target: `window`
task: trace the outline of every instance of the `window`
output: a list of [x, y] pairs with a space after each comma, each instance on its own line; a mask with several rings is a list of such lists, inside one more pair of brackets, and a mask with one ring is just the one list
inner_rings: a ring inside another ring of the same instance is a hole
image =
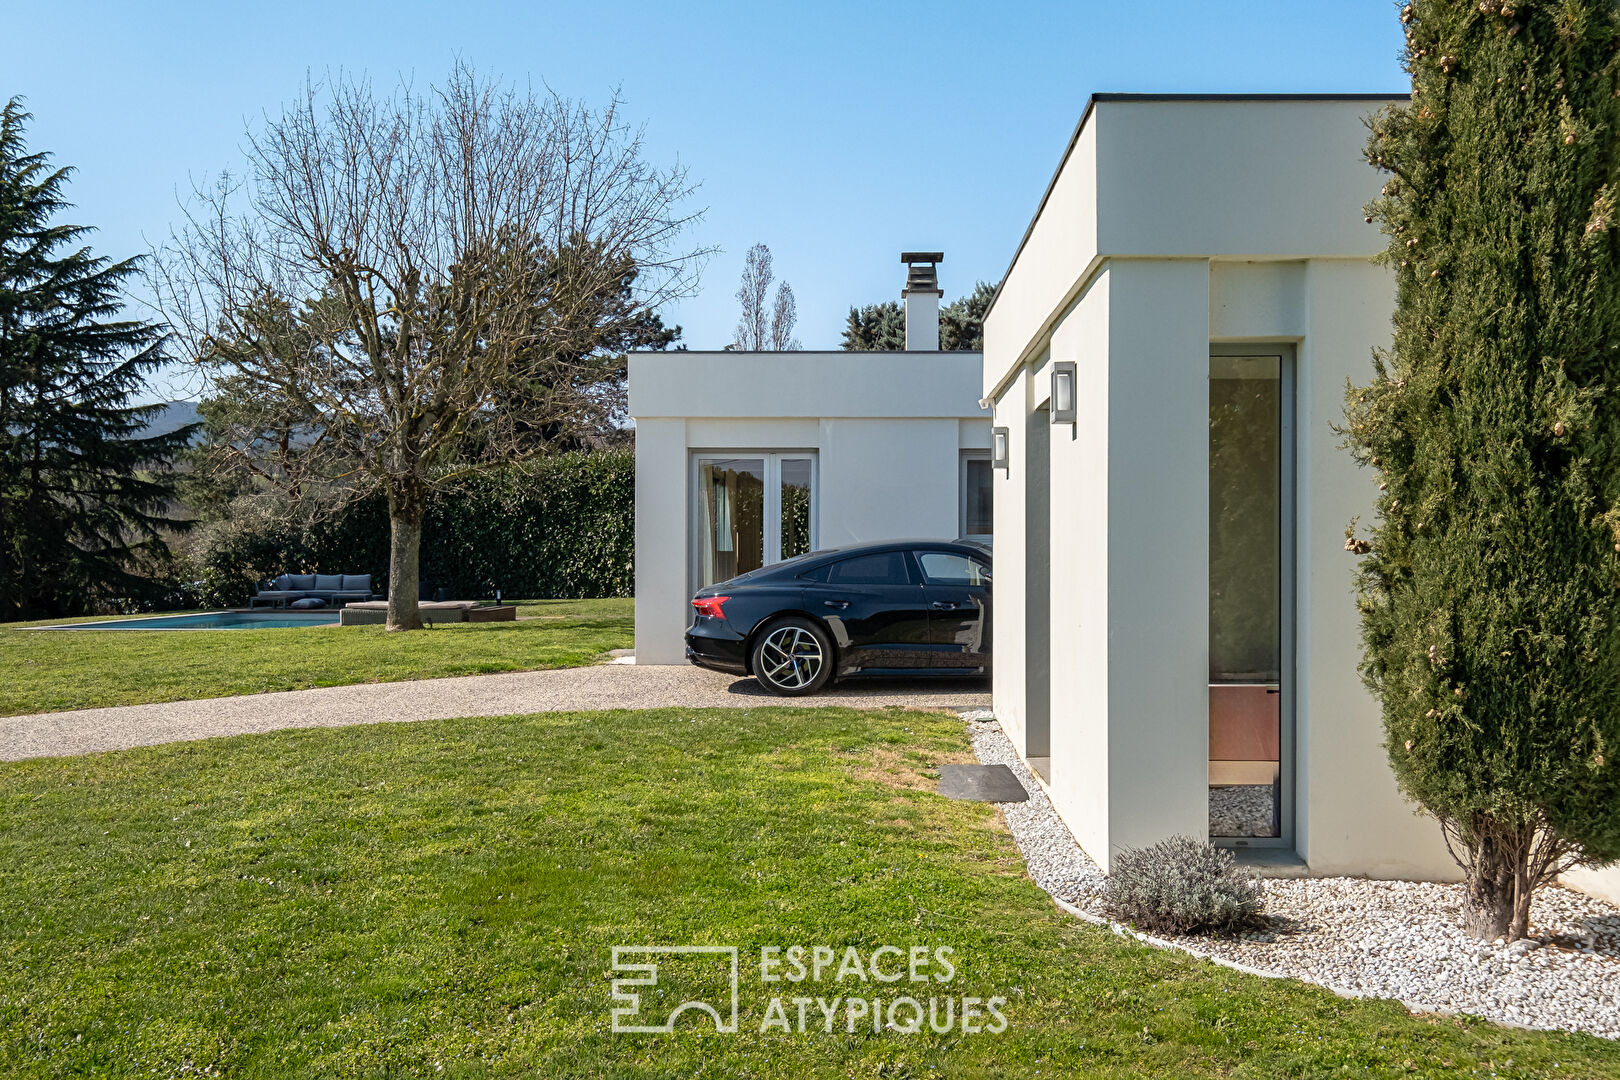
[[788, 559], [811, 552], [811, 518], [812, 462], [807, 458], [784, 458], [780, 460], [779, 477], [780, 501], [780, 559]]
[[989, 539], [993, 532], [992, 495], [992, 462], [988, 453], [981, 451], [969, 451], [962, 454], [960, 492], [960, 524], [959, 535], [966, 538]]
[[699, 467], [698, 507], [703, 539], [702, 585], [708, 585], [758, 569], [764, 564], [764, 460], [759, 458], [719, 458], [702, 460]]
[[967, 556], [951, 552], [930, 551], [918, 553], [917, 557], [926, 584], [980, 586], [989, 584], [989, 577], [982, 563]]
[[735, 453], [696, 455], [692, 495], [696, 537], [693, 574], [695, 587], [717, 583], [813, 550], [815, 522], [815, 457], [805, 453]]
[[830, 584], [863, 585], [904, 585], [910, 583], [904, 553], [898, 551], [852, 557], [832, 564], [827, 569], [827, 580]]
[[1292, 792], [1290, 726], [1292, 604], [1287, 585], [1291, 577], [1292, 466], [1291, 371], [1283, 356], [1263, 352], [1244, 356], [1218, 351], [1210, 357], [1208, 472], [1209, 835], [1215, 839], [1264, 846], [1268, 840], [1288, 846]]

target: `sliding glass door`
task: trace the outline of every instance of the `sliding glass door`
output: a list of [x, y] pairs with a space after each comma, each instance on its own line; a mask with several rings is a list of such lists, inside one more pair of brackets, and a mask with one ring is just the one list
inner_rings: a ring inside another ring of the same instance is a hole
[[815, 531], [815, 456], [804, 452], [775, 452], [767, 453], [700, 454], [695, 456], [693, 480], [693, 519], [696, 524], [694, 588], [713, 584], [813, 550]]
[[1292, 536], [1291, 371], [1287, 357], [1254, 353], [1211, 356], [1209, 390], [1209, 835], [1237, 845], [1286, 843], [1290, 829], [1291, 772], [1292, 624], [1291, 616]]

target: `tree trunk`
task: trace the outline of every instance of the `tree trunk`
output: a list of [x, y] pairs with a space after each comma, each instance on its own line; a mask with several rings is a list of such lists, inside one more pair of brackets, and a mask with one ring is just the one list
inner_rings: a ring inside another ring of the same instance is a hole
[[[1473, 863], [1465, 880], [1464, 921], [1465, 930], [1476, 939], [1487, 940], [1510, 936], [1515, 924], [1516, 902], [1521, 891], [1518, 885], [1519, 869], [1517, 861], [1496, 835], [1487, 828], [1480, 831], [1480, 839], [1476, 842]], [[1527, 923], [1529, 898], [1527, 888], [1523, 890], [1525, 914]]]
[[1533, 891], [1527, 882], [1520, 886], [1514, 903], [1513, 916], [1509, 931], [1509, 940], [1519, 940], [1528, 936], [1530, 911]]
[[420, 630], [423, 626], [418, 604], [420, 539], [425, 512], [426, 492], [421, 485], [406, 481], [389, 485], [388, 496], [391, 531], [387, 631]]

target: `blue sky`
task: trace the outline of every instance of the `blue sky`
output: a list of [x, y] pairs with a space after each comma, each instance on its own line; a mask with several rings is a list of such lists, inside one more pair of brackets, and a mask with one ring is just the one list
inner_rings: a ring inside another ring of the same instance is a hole
[[293, 97], [305, 75], [342, 67], [390, 83], [401, 73], [432, 83], [460, 56], [482, 70], [599, 103], [618, 87], [631, 117], [644, 124], [651, 159], [685, 164], [702, 186], [695, 205], [708, 208], [692, 239], [722, 249], [703, 274], [701, 293], [668, 313], [692, 348], [719, 348], [731, 338], [743, 252], [763, 240], [799, 299], [799, 335], [806, 347], [835, 347], [849, 305], [899, 296], [901, 249], [944, 249], [941, 281], [948, 298], [1003, 273], [1087, 98], [1094, 91], [1377, 91], [1405, 89], [1396, 5], [1375, 0], [1249, 0], [1245, 3], [1173, 2], [764, 4], [394, 2], [89, 4], [58, 0], [9, 11], [0, 96], [24, 94], [35, 116], [29, 142], [80, 170], [71, 188], [78, 222], [99, 226], [96, 249], [118, 257], [143, 251], [167, 235], [189, 183], [239, 162], [243, 125]]

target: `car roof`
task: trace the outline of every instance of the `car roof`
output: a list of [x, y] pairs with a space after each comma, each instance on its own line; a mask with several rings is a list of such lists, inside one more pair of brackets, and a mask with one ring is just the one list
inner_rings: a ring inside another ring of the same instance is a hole
[[803, 557], [807, 559], [826, 557], [830, 559], [847, 557], [851, 555], [923, 548], [965, 549], [979, 554], [990, 554], [991, 547], [983, 542], [958, 538], [906, 538], [820, 549]]
[[899, 550], [929, 549], [944, 550], [990, 558], [992, 554], [991, 545], [978, 541], [955, 538], [915, 538], [911, 539], [896, 539], [822, 549], [763, 567], [728, 580], [735, 582], [764, 582], [781, 575], [792, 577], [829, 563], [864, 554], [875, 554]]

